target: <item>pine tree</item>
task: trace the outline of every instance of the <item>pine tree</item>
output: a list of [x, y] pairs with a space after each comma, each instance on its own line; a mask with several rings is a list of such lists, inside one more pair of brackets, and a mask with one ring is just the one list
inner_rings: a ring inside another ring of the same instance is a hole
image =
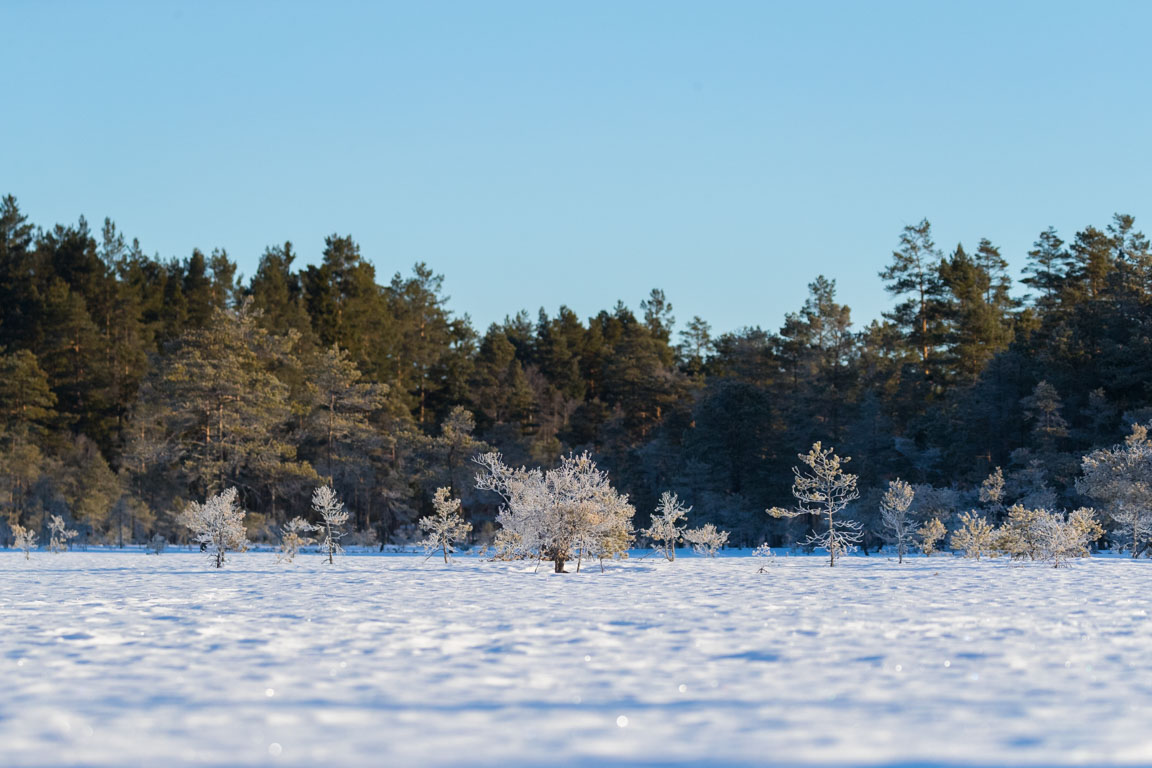
[[332, 478], [346, 481], [350, 465], [363, 465], [372, 449], [380, 442], [370, 421], [372, 415], [384, 407], [387, 388], [364, 380], [360, 371], [347, 352], [334, 345], [317, 355], [311, 366], [309, 386], [312, 412], [309, 417], [306, 433], [318, 442], [315, 463], [320, 472]]
[[1028, 254], [1030, 260], [1024, 270], [1029, 276], [1022, 279], [1023, 283], [1039, 291], [1036, 303], [1042, 310], [1051, 310], [1057, 306], [1059, 295], [1063, 288], [1070, 258], [1054, 228], [1050, 227], [1041, 233]]
[[797, 501], [795, 509], [771, 508], [766, 511], [774, 518], [784, 518], [810, 514], [824, 518], [828, 530], [808, 536], [807, 544], [828, 549], [829, 554], [829, 566], [835, 566], [836, 558], [849, 552], [860, 542], [862, 526], [859, 522], [838, 517], [852, 501], [859, 498], [856, 475], [844, 472], [842, 468], [851, 458], [836, 455], [833, 448], [825, 448], [817, 441], [808, 453], [797, 455], [808, 470], [793, 467], [794, 482], [791, 490]]
[[663, 291], [659, 289], [652, 289], [648, 298], [640, 302], [640, 308], [644, 315], [644, 323], [653, 337], [667, 344], [670, 342], [672, 330], [675, 324], [675, 319], [672, 314], [673, 308], [672, 304], [668, 302]]
[[312, 498], [312, 510], [320, 516], [320, 523], [317, 529], [323, 532], [323, 537], [320, 543], [321, 552], [327, 555], [329, 564], [333, 563], [334, 555], [343, 553], [343, 548], [339, 545], [339, 540], [343, 535], [342, 526], [347, 522], [349, 514], [333, 489], [329, 486], [322, 486], [315, 489]]
[[916, 533], [920, 548], [925, 556], [931, 556], [936, 550], [937, 544], [947, 534], [947, 530], [943, 523], [937, 518], [933, 518], [918, 529]]
[[445, 564], [449, 563], [449, 554], [456, 551], [454, 544], [463, 541], [472, 528], [471, 524], [464, 520], [459, 499], [451, 499], [450, 488], [442, 487], [436, 490], [433, 500], [435, 515], [420, 518], [419, 527], [427, 534], [421, 545], [429, 555], [438, 550], [442, 552]]
[[397, 272], [387, 292], [392, 314], [396, 319], [398, 335], [397, 362], [397, 386], [400, 391], [408, 393], [414, 417], [421, 428], [433, 422], [433, 409], [442, 390], [449, 385], [451, 378], [443, 375], [454, 368], [455, 359], [466, 349], [470, 339], [470, 332], [465, 323], [455, 321], [445, 307], [448, 297], [442, 295], [443, 275], [436, 275], [424, 262], [413, 266], [413, 277], [405, 279]]
[[694, 316], [685, 329], [680, 331], [681, 342], [677, 348], [682, 369], [691, 376], [701, 376], [704, 372], [705, 364], [712, 351], [713, 343], [710, 325], [699, 316]]
[[1026, 421], [1033, 422], [1032, 432], [1037, 446], [1043, 450], [1050, 451], [1055, 449], [1058, 441], [1066, 437], [1068, 433], [1067, 424], [1062, 415], [1063, 403], [1056, 389], [1046, 381], [1040, 381], [1029, 396], [1021, 400]]
[[[137, 421], [152, 420], [158, 433], [151, 436], [163, 449], [159, 451], [129, 451], [157, 464], [145, 464], [136, 471], [171, 473], [172, 482], [194, 493], [208, 495], [231, 484], [248, 489], [266, 488], [274, 482], [283, 464], [296, 463], [295, 448], [288, 439], [287, 428], [292, 415], [287, 386], [272, 372], [290, 357], [289, 340], [273, 336], [256, 324], [257, 316], [247, 304], [235, 310], [218, 310], [207, 327], [187, 332], [146, 383], [137, 407]], [[133, 429], [136, 440], [152, 433], [142, 423]]]
[[881, 501], [881, 509], [882, 521], [897, 549], [898, 555], [898, 562], [902, 563], [903, 557], [906, 553], [908, 543], [911, 539], [914, 529], [914, 519], [908, 514], [916, 493], [907, 482], [897, 479], [890, 482]]
[[907, 225], [901, 234], [899, 250], [893, 252], [893, 262], [879, 274], [886, 283], [885, 289], [896, 297], [908, 297], [886, 316], [903, 328], [910, 347], [916, 350], [924, 373], [929, 374], [942, 334], [942, 287], [938, 270], [942, 257], [932, 238], [930, 223], [925, 219], [915, 225]]
[[953, 549], [963, 550], [965, 557], [979, 560], [982, 556], [990, 553], [992, 549], [994, 531], [991, 525], [980, 515], [974, 510], [961, 515], [961, 528], [952, 533], [950, 545]]
[[470, 385], [470, 389], [479, 412], [489, 425], [500, 425], [511, 422], [526, 423], [533, 407], [532, 392], [515, 348], [504, 329], [493, 324], [480, 344]]

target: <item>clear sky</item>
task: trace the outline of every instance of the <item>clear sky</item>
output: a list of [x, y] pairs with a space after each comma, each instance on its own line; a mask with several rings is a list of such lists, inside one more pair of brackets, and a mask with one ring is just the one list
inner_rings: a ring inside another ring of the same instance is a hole
[[820, 272], [834, 278], [859, 324], [891, 305], [878, 278], [904, 225], [929, 217], [942, 247], [990, 237], [1019, 269], [1036, 234], [1054, 224], [1065, 238], [1120, 211], [1152, 231], [1152, 3], [956, 2], [608, 2], [212, 3], [0, 2], [0, 194], [13, 193], [36, 224], [113, 219], [148, 252], [167, 257], [224, 246], [249, 275], [266, 245], [292, 240], [304, 260], [317, 260], [327, 233], [352, 234], [383, 280], [421, 260], [444, 274], [453, 310], [470, 314], [479, 329], [520, 309], [555, 311], [563, 302], [585, 317], [620, 300], [635, 308], [652, 287], [664, 288], [681, 323], [699, 313], [720, 332], [751, 324], [773, 329], [803, 302], [807, 283]]

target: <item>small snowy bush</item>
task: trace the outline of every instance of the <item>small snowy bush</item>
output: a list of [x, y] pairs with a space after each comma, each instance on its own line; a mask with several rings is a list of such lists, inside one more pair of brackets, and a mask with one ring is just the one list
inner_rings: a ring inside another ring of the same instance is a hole
[[167, 541], [166, 537], [160, 534], [155, 534], [146, 545], [145, 548], [146, 553], [159, 555], [165, 551], [167, 546]]
[[961, 528], [953, 533], [950, 542], [952, 549], [962, 550], [966, 558], [974, 558], [979, 560], [982, 555], [991, 554], [993, 542], [994, 529], [977, 511], [971, 511], [961, 515]]
[[947, 535], [947, 530], [944, 524], [938, 518], [934, 518], [921, 526], [916, 532], [916, 538], [919, 544], [921, 550], [925, 556], [930, 556], [937, 551], [937, 544]]
[[674, 561], [676, 544], [683, 539], [686, 514], [691, 511], [691, 507], [684, 507], [678, 499], [678, 495], [665, 490], [656, 509], [656, 514], [652, 516], [650, 527], [639, 531], [653, 541], [653, 549], [670, 561]]
[[995, 549], [1014, 559], [1024, 559], [1035, 560], [1042, 557], [1041, 527], [1046, 526], [1051, 513], [1044, 509], [1031, 509], [1015, 503], [1008, 511], [1008, 520], [994, 532]]
[[79, 532], [67, 528], [64, 519], [57, 515], [51, 515], [49, 523], [49, 531], [50, 535], [49, 546], [49, 551], [56, 553], [64, 551], [67, 547], [69, 541], [77, 536]]
[[753, 552], [754, 556], [764, 559], [762, 565], [758, 568], [758, 573], [766, 573], [768, 567], [777, 565], [778, 561], [774, 552], [768, 543], [763, 543], [756, 548]]
[[421, 543], [428, 557], [438, 550], [442, 552], [445, 564], [449, 562], [449, 554], [456, 551], [455, 544], [463, 541], [472, 528], [471, 524], [464, 520], [460, 501], [450, 497], [450, 488], [442, 487], [436, 490], [433, 500], [434, 515], [422, 517], [419, 521], [419, 527], [428, 535]]
[[698, 528], [684, 531], [683, 536], [686, 541], [690, 543], [696, 553], [709, 557], [715, 557], [719, 550], [726, 544], [730, 534], [725, 531], [720, 531], [710, 522]]
[[25, 528], [18, 524], [12, 525], [12, 530], [14, 537], [14, 547], [24, 552], [26, 559], [30, 559], [29, 553], [31, 549], [36, 548], [36, 536], [33, 530]]
[[1069, 559], [1089, 556], [1091, 543], [1103, 535], [1103, 529], [1098, 521], [1094, 510], [1081, 507], [1064, 516], [1057, 512], [1046, 512], [1036, 523], [1036, 537], [1039, 543], [1040, 558], [1049, 561], [1057, 568]]
[[227, 552], [247, 549], [248, 544], [244, 520], [245, 512], [237, 503], [237, 490], [233, 486], [210, 498], [203, 504], [191, 502], [183, 513], [182, 522], [193, 534], [194, 540], [205, 546], [216, 568], [222, 568]]
[[277, 562], [292, 562], [302, 547], [315, 543], [315, 539], [307, 534], [317, 530], [316, 526], [301, 517], [296, 516], [286, 522], [280, 529], [281, 537], [280, 549], [277, 558]]
[[1023, 559], [1051, 561], [1056, 568], [1068, 559], [1088, 556], [1090, 544], [1103, 534], [1103, 529], [1098, 521], [1094, 510], [1080, 507], [1067, 515], [1046, 509], [1029, 509], [1016, 504], [1009, 511], [1009, 520], [994, 533], [995, 548], [1015, 559]]

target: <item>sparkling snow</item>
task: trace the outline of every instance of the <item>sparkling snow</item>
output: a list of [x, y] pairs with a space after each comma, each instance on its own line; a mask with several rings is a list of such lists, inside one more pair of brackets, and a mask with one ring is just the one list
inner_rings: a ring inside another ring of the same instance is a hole
[[759, 575], [762, 559], [744, 556], [635, 560], [560, 576], [526, 566], [459, 557], [451, 566], [417, 556], [346, 556], [330, 567], [313, 553], [280, 565], [270, 553], [240, 553], [218, 572], [198, 553], [83, 552], [0, 553], [0, 766], [365, 765], [552, 766], [833, 764], [1152, 764], [1152, 562], [1100, 557], [1064, 569], [952, 558], [848, 558], [832, 570], [818, 557], [784, 558]]

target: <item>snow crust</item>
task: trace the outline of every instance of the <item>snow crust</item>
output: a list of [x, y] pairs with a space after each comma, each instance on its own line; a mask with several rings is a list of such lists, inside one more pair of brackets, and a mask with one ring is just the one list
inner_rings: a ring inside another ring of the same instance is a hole
[[75, 552], [63, 554], [0, 552], [0, 766], [133, 766], [180, 765], [551, 766], [835, 764], [1152, 764], [1152, 563], [1096, 557], [1065, 569], [951, 558], [846, 558], [833, 570], [820, 557], [787, 557], [758, 575], [763, 559], [746, 556], [635, 560], [567, 575], [461, 556], [451, 565], [410, 555], [342, 557], [332, 567], [306, 552], [292, 564], [277, 564], [272, 553], [238, 553], [218, 572], [199, 553]]

